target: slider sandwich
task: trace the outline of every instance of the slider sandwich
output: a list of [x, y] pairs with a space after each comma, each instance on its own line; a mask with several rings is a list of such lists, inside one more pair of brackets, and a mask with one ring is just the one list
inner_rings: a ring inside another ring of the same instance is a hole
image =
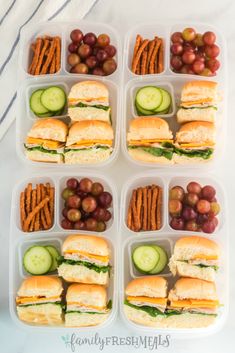
[[28, 133], [24, 146], [25, 146], [25, 152], [28, 159], [35, 161], [46, 162], [59, 163], [63, 163], [63, 156], [64, 148], [68, 132], [68, 128], [65, 123], [57, 119], [51, 118], [47, 119], [41, 119], [36, 121]]
[[170, 290], [168, 298], [169, 302], [167, 310], [167, 317], [165, 320], [166, 327], [177, 328], [195, 328], [206, 327], [212, 324], [215, 320], [219, 304], [218, 298], [216, 292], [215, 283], [206, 281], [200, 279], [188, 278], [180, 278], [175, 284], [174, 288]]
[[76, 122], [70, 127], [65, 149], [64, 153], [65, 163], [70, 164], [76, 164], [99, 163], [104, 161], [108, 159], [113, 149], [112, 147], [113, 143], [114, 135], [112, 127], [109, 123], [103, 121], [95, 120], [83, 120], [85, 121]]
[[70, 327], [75, 327], [92, 326], [99, 325], [106, 321], [109, 315], [111, 302], [107, 303], [107, 294], [106, 290], [103, 286], [94, 284], [73, 284], [68, 287], [66, 298], [66, 303], [65, 322], [65, 326]]
[[17, 311], [19, 319], [28, 323], [39, 325], [58, 325], [62, 324], [62, 311], [61, 296], [63, 289], [62, 285], [62, 281], [56, 277], [42, 276], [33, 276], [25, 279], [18, 290], [16, 299]]
[[77, 282], [89, 284], [96, 284], [107, 285], [109, 280], [110, 264], [109, 266], [110, 254], [108, 244], [104, 238], [88, 235], [72, 235], [67, 237], [62, 246], [63, 257], [60, 258], [58, 270], [59, 276], [64, 278], [67, 282]]
[[162, 277], [153, 276], [140, 277], [133, 280], [127, 285], [125, 292], [126, 296], [126, 300], [124, 302], [124, 312], [128, 319], [138, 324], [141, 324], [145, 326], [159, 327], [163, 327], [164, 325], [165, 314], [164, 314], [167, 304], [167, 284], [166, 280]]
[[215, 126], [213, 123], [204, 121], [193, 121], [195, 122], [190, 122], [183, 125], [176, 134], [176, 140], [174, 144], [174, 162], [178, 164], [187, 164], [192, 163], [205, 162], [211, 159], [213, 155], [215, 143]]
[[181, 101], [180, 108], [177, 113], [177, 120], [179, 124], [191, 121], [202, 121], [215, 122], [216, 113], [217, 109], [218, 98], [217, 91], [217, 83], [212, 81], [197, 81], [195, 80], [184, 84], [181, 95]]
[[173, 164], [173, 149], [172, 151], [173, 143], [173, 136], [168, 124], [165, 120], [157, 117], [139, 117], [131, 120], [129, 126], [129, 131], [127, 135], [127, 143], [128, 151], [131, 157], [136, 160], [144, 162], [153, 163], [169, 164]]
[[179, 275], [179, 276], [197, 278], [202, 279], [208, 281], [215, 281], [216, 272], [218, 268], [218, 262], [220, 253], [218, 245], [213, 241], [203, 237], [193, 236], [181, 238], [175, 243], [174, 251], [169, 264], [170, 270], [174, 276]]
[[68, 96], [68, 114], [72, 121], [93, 120], [100, 120], [111, 124], [111, 110], [109, 104], [109, 93], [107, 87], [103, 83], [96, 81], [83, 81], [76, 84], [72, 87]]

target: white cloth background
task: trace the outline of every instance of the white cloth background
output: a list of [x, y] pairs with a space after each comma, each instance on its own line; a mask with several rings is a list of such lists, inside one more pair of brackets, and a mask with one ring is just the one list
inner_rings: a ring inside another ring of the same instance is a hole
[[63, 20], [74, 18], [78, 20], [86, 16], [97, 1], [98, 0], [31, 0], [27, 1], [17, 0], [1, 0], [0, 3], [0, 84], [1, 88], [0, 101], [0, 140], [12, 122], [15, 118], [15, 105], [17, 85], [17, 81], [16, 77], [17, 73], [17, 63], [20, 33], [21, 29], [31, 23], [37, 23], [40, 21]]

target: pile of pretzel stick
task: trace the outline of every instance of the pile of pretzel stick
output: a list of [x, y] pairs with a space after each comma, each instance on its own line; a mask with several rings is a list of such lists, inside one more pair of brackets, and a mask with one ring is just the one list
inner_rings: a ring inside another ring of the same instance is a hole
[[54, 195], [55, 191], [53, 187], [49, 183], [43, 184], [36, 184], [36, 188], [33, 189], [32, 184], [33, 183], [29, 183], [25, 189], [20, 195], [20, 211], [21, 227], [24, 232], [31, 232], [50, 229], [52, 227], [54, 220]]
[[138, 34], [136, 37], [132, 61], [132, 72], [139, 75], [152, 74], [161, 73], [164, 69], [164, 46], [163, 39], [155, 36], [154, 40], [144, 39]]
[[61, 64], [61, 38], [57, 36], [55, 37], [47, 36], [42, 37], [38, 37], [31, 45], [31, 49], [33, 52], [32, 60], [28, 69], [28, 74], [34, 75], [53, 74], [60, 70]]
[[129, 204], [127, 218], [127, 224], [128, 228], [136, 232], [143, 231], [150, 231], [159, 230], [162, 226], [162, 199], [163, 197], [162, 192], [162, 188], [156, 185], [148, 185], [150, 186], [140, 187], [133, 190]]

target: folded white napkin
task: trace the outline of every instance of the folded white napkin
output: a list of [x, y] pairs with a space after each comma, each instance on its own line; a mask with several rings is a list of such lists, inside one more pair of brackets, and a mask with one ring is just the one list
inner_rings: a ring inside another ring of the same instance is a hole
[[98, 0], [26, 0], [6, 0], [2, 2], [0, 9], [0, 40], [1, 44], [0, 57], [0, 115], [0, 140], [15, 118], [15, 102], [16, 98], [17, 82], [16, 78], [17, 74], [18, 56], [18, 52], [21, 28], [22, 29], [29, 24], [37, 23], [42, 21], [63, 20], [75, 19], [78, 20], [85, 17]]

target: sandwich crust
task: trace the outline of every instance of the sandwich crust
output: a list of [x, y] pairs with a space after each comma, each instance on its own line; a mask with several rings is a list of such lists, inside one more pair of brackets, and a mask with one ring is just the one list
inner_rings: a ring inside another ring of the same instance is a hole
[[175, 244], [174, 251], [174, 258], [177, 260], [186, 260], [197, 259], [197, 255], [201, 255], [202, 254], [206, 256], [207, 257], [214, 257], [218, 260], [220, 253], [220, 249], [217, 243], [212, 240], [203, 237], [195, 236], [192, 236], [188, 237], [183, 237], [178, 240]]
[[64, 253], [69, 250], [82, 251], [92, 254], [97, 255], [105, 256], [109, 256], [109, 247], [107, 241], [103, 238], [91, 235], [86, 235], [78, 234], [76, 235], [72, 235], [67, 237], [62, 246], [62, 252]]
[[60, 296], [63, 290], [62, 283], [61, 279], [57, 277], [45, 276], [32, 276], [27, 278], [22, 282], [22, 283], [18, 291], [18, 296], [23, 297], [43, 296], [48, 297], [56, 296]]
[[25, 306], [17, 306], [17, 311], [19, 319], [25, 322], [36, 325], [62, 325], [63, 322], [62, 317], [62, 309], [60, 305], [56, 305], [51, 303], [46, 303], [48, 304], [36, 305], [32, 305], [24, 307]]
[[214, 104], [216, 100], [217, 90], [217, 83], [213, 81], [208, 81], [204, 80], [200, 81], [194, 80], [195, 81], [191, 81], [184, 84], [181, 95], [181, 101], [184, 102], [202, 101], [201, 103], [205, 102], [209, 103]]
[[173, 138], [172, 132], [170, 131], [168, 123], [164, 120], [160, 118], [156, 117], [139, 117], [131, 120], [129, 124], [129, 131], [127, 135], [127, 141], [131, 140], [152, 139], [164, 139], [168, 140]]
[[178, 143], [199, 143], [210, 142], [214, 143], [215, 141], [215, 126], [213, 123], [204, 121], [193, 121], [195, 122], [190, 122], [183, 125], [182, 126], [176, 134], [176, 139]]
[[103, 323], [108, 319], [109, 313], [95, 314], [83, 313], [71, 312], [65, 314], [65, 326], [68, 327], [84, 327], [101, 325]]
[[38, 119], [33, 125], [27, 135], [29, 137], [45, 139], [63, 142], [65, 142], [67, 137], [68, 131], [68, 127], [63, 121], [56, 119], [48, 118], [50, 119]]
[[27, 150], [26, 148], [25, 153], [27, 158], [33, 161], [36, 161], [50, 163], [63, 163], [63, 155], [58, 153], [58, 154], [47, 153], [36, 150]]
[[87, 305], [94, 306], [102, 308], [105, 308], [107, 303], [107, 294], [106, 290], [103, 286], [95, 284], [73, 284], [71, 285], [70, 285], [67, 291], [66, 297], [67, 305], [71, 302], [73, 302], [73, 305]]
[[177, 112], [177, 121], [180, 125], [181, 124], [192, 121], [206, 121], [214, 123], [215, 121], [216, 114], [216, 110], [212, 107], [207, 107], [202, 109], [200, 108], [186, 109], [180, 108]]
[[166, 280], [162, 277], [158, 276], [147, 276], [143, 277], [140, 277], [135, 279], [128, 283], [125, 292], [127, 296], [144, 296], [148, 297], [165, 298], [167, 294], [167, 284]]
[[109, 93], [107, 87], [102, 83], [98, 81], [94, 81], [88, 80], [90, 81], [83, 81], [76, 83], [78, 84], [73, 85], [69, 93], [68, 98], [69, 103], [71, 104], [75, 103], [75, 104], [79, 101], [84, 102], [99, 101], [101, 102], [108, 103], [109, 99]]
[[79, 149], [73, 150], [66, 152], [64, 156], [65, 164], [94, 164], [103, 162], [107, 160], [110, 156], [112, 152], [112, 148], [99, 148], [95, 148], [83, 149]]

